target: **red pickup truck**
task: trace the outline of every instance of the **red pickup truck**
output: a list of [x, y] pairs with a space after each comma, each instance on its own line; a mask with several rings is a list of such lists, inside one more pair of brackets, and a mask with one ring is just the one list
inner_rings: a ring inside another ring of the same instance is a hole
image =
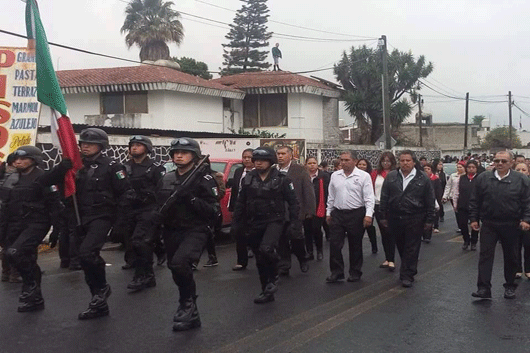
[[[211, 169], [215, 171], [223, 173], [224, 177], [225, 184], [227, 184], [227, 188], [226, 193], [220, 203], [223, 219], [223, 226], [227, 226], [230, 225], [232, 218], [232, 214], [228, 210], [228, 204], [230, 199], [231, 191], [229, 187], [230, 183], [228, 181], [232, 179], [234, 175], [236, 169], [242, 166], [241, 160], [233, 159], [218, 159], [210, 158], [211, 165]], [[164, 165], [167, 172], [173, 171], [176, 168], [172, 161], [167, 161]]]

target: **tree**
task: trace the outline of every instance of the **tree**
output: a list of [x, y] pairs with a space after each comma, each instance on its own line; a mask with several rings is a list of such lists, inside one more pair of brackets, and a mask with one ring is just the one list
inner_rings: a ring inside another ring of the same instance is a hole
[[475, 115], [473, 118], [473, 124], [476, 125], [480, 125], [478, 126], [482, 127], [482, 123], [485, 118], [485, 116], [481, 115]]
[[233, 24], [230, 24], [230, 30], [225, 38], [229, 40], [229, 44], [223, 44], [224, 52], [223, 56], [224, 60], [223, 65], [226, 67], [221, 70], [221, 75], [227, 75], [250, 71], [258, 71], [269, 68], [271, 64], [265, 61], [268, 54], [268, 50], [258, 50], [261, 48], [270, 46], [268, 41], [272, 36], [272, 32], [267, 32], [268, 13], [267, 0], [240, 0], [244, 3], [241, 9], [237, 11]]
[[171, 58], [180, 65], [180, 71], [209, 80], [213, 78], [213, 75], [209, 73], [207, 64], [201, 61], [198, 61], [192, 58], [184, 57], [180, 58], [176, 57]]
[[[359, 125], [368, 128], [370, 135], [370, 142], [374, 143], [383, 133], [382, 79], [382, 60], [381, 51], [363, 46], [358, 48], [352, 47], [349, 54], [344, 50], [341, 60], [334, 68], [334, 72], [337, 79], [346, 91], [343, 95], [348, 112], [355, 118]], [[427, 77], [433, 71], [433, 64], [429, 62], [421, 55], [416, 61], [411, 52], [406, 53], [395, 50], [388, 56], [388, 63], [391, 129], [395, 132], [404, 120], [411, 114], [412, 106], [402, 95], [420, 89], [419, 79]]]
[[252, 131], [248, 131], [243, 128], [239, 128], [237, 131], [234, 129], [230, 129], [229, 127], [229, 129], [233, 134], [257, 136], [261, 138], [284, 138], [286, 137], [286, 133], [281, 134], [277, 133], [273, 133], [269, 131], [253, 128]]
[[498, 127], [491, 130], [484, 138], [484, 140], [481, 145], [482, 148], [487, 149], [498, 147], [511, 149], [514, 148], [521, 148], [522, 146], [521, 140], [517, 133], [517, 130], [513, 127], [511, 127], [512, 133], [512, 139], [513, 143], [510, 147], [509, 132], [508, 127]]
[[182, 24], [179, 19], [181, 15], [170, 7], [174, 5], [172, 1], [156, 0], [132, 0], [126, 8], [126, 18], [121, 29], [121, 33], [127, 33], [125, 40], [129, 49], [134, 45], [140, 46], [140, 61], [148, 60], [155, 61], [161, 59], [170, 60], [170, 53], [167, 43], [176, 43], [178, 47], [183, 40], [184, 34]]

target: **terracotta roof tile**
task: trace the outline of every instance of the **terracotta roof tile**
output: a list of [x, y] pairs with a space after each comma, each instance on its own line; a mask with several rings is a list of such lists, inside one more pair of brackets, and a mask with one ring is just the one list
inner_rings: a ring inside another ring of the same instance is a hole
[[154, 66], [150, 65], [140, 65], [140, 66], [105, 68], [57, 71], [57, 74], [61, 88], [100, 86], [126, 84], [165, 83], [174, 83], [222, 90], [239, 92], [237, 89], [225, 86], [220, 83], [213, 80], [206, 80], [199, 77], [187, 74], [172, 68]]
[[234, 88], [241, 89], [263, 87], [301, 86], [311, 86], [334, 91], [333, 89], [325, 84], [317, 80], [297, 74], [286, 71], [263, 71], [261, 72], [245, 73], [221, 77], [212, 81]]

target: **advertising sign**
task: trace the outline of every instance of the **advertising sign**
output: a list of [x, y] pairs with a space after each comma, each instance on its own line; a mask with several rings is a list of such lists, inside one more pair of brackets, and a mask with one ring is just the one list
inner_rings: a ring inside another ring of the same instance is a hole
[[19, 147], [25, 145], [34, 145], [36, 141], [40, 104], [37, 100], [36, 73], [36, 68], [34, 51], [26, 48], [0, 47], [0, 160], [5, 160], [8, 154], [14, 151]]

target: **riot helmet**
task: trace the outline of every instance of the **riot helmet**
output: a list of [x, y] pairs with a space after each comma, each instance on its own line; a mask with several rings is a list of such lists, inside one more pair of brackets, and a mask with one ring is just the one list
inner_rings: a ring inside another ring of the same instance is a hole
[[254, 164], [255, 160], [266, 160], [270, 161], [271, 165], [276, 164], [277, 164], [277, 157], [275, 152], [273, 148], [269, 147], [259, 147], [255, 149], [254, 149], [252, 153], [252, 161]]
[[102, 150], [109, 148], [109, 139], [107, 134], [104, 130], [97, 128], [88, 128], [81, 131], [79, 138], [79, 143], [85, 142], [86, 143], [91, 143], [100, 145]]
[[143, 145], [146, 147], [147, 153], [152, 153], [153, 149], [152, 141], [147, 137], [145, 136], [139, 135], [135, 135], [130, 137], [128, 146], [131, 147], [132, 143], [138, 143]]
[[27, 146], [22, 146], [18, 148], [14, 153], [13, 151], [14, 159], [15, 160], [20, 157], [23, 158], [28, 158], [32, 159], [35, 163], [35, 164], [40, 165], [43, 163], [43, 156], [42, 151], [38, 147], [26, 145]]
[[173, 158], [173, 154], [178, 150], [187, 151], [193, 152], [198, 159], [201, 155], [201, 152], [199, 143], [195, 140], [191, 138], [185, 137], [181, 137], [183, 138], [178, 138], [172, 141], [171, 144], [169, 151], [169, 155]]

